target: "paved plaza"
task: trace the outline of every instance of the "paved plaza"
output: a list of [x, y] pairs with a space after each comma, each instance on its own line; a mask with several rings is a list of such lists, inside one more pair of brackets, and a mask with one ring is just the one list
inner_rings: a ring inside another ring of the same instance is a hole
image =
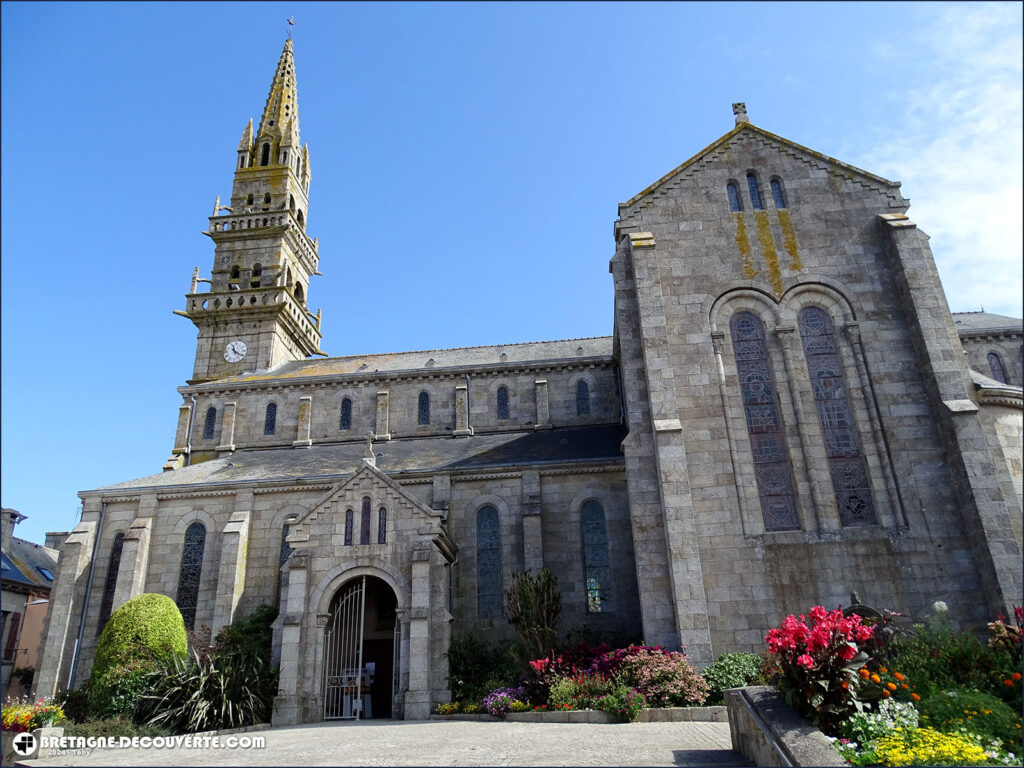
[[489, 766], [730, 766], [751, 764], [732, 750], [728, 724], [711, 722], [604, 724], [577, 724], [463, 721], [368, 721], [357, 723], [329, 723], [272, 729], [243, 735], [266, 737], [265, 749], [114, 749], [94, 750], [89, 754], [72, 754], [23, 762], [28, 766]]

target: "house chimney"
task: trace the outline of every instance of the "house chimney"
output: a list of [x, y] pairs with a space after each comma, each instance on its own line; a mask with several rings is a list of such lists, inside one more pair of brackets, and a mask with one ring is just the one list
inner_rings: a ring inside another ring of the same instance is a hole
[[14, 527], [20, 522], [27, 518], [13, 508], [2, 508], [2, 528], [1, 528], [3, 544], [7, 547], [13, 536]]

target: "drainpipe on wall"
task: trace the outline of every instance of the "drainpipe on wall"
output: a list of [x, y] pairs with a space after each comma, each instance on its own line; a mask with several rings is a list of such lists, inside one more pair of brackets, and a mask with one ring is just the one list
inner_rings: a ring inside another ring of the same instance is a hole
[[72, 690], [81, 645], [83, 639], [88, 605], [95, 572], [96, 562], [102, 531], [107, 502], [101, 502], [101, 507], [95, 535], [92, 555], [85, 590], [79, 627], [72, 658], [67, 685], [68, 690]]

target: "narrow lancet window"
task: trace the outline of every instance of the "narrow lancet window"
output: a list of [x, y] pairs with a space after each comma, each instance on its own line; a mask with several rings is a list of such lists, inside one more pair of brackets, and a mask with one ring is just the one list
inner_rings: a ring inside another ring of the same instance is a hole
[[576, 386], [576, 410], [578, 416], [590, 415], [591, 409], [589, 390], [589, 385], [585, 380], [579, 380]]
[[371, 499], [368, 497], [363, 497], [362, 501], [360, 535], [360, 545], [368, 545], [370, 541], [371, 509]]
[[199, 522], [194, 522], [186, 529], [180, 568], [176, 602], [187, 629], [194, 629], [205, 545], [206, 531], [205, 526]]
[[760, 193], [759, 185], [756, 174], [752, 172], [747, 175], [748, 186], [752, 208], [755, 210], [762, 210], [763, 206]]
[[429, 425], [430, 421], [430, 400], [429, 395], [426, 391], [419, 393], [418, 400], [418, 404], [417, 421], [418, 425]]
[[260, 166], [266, 166], [269, 164], [270, 154], [270, 147], [269, 143], [263, 143], [261, 153], [261, 157]]
[[501, 616], [502, 610], [500, 529], [498, 510], [492, 505], [486, 505], [477, 510], [477, 604], [478, 616], [482, 618], [496, 618]]
[[275, 402], [271, 402], [266, 407], [264, 426], [264, 435], [274, 435], [276, 427], [276, 422], [277, 406]]
[[387, 536], [386, 537], [387, 527], [387, 511], [385, 507], [380, 507], [378, 514], [378, 537], [377, 544], [386, 544]]
[[293, 552], [293, 548], [288, 544], [287, 539], [290, 529], [290, 525], [286, 523], [282, 528], [280, 552], [279, 553], [279, 568], [277, 590], [277, 605], [281, 607], [281, 600], [284, 584], [284, 567], [288, 559]]
[[787, 207], [781, 181], [776, 178], [770, 179], [770, 186], [774, 204], [776, 209], [783, 209]]
[[123, 548], [124, 538], [124, 533], [118, 532], [114, 538], [108, 562], [108, 566], [100, 610], [98, 628], [98, 633], [102, 631], [112, 612], [114, 596]]
[[206, 413], [203, 431], [203, 439], [212, 439], [214, 436], [216, 421], [216, 408], [210, 406], [206, 412]]
[[352, 412], [352, 403], [351, 399], [346, 397], [342, 400], [340, 413], [339, 430], [351, 430]]
[[805, 307], [798, 315], [800, 333], [825, 443], [826, 452], [841, 524], [845, 526], [868, 525], [875, 523], [875, 516], [865, 461], [860, 451], [854, 422], [834, 335], [831, 316], [821, 307]]
[[347, 509], [345, 515], [344, 542], [345, 546], [351, 546], [353, 543], [354, 513], [353, 509]]
[[741, 311], [734, 315], [729, 323], [753, 461], [755, 478], [766, 531], [790, 530], [799, 528], [789, 461], [770, 358], [768, 354], [763, 323], [757, 315], [747, 311]]
[[509, 403], [509, 395], [507, 387], [503, 386], [500, 386], [497, 391], [496, 400], [497, 398], [497, 420], [506, 420], [510, 418]]
[[588, 500], [581, 507], [581, 520], [585, 570], [585, 590], [588, 613], [601, 613], [610, 599], [610, 566], [606, 520], [602, 505], [595, 500]]
[[1006, 374], [1003, 364], [999, 355], [993, 351], [987, 354], [987, 359], [993, 379], [1001, 383], [1005, 384], [1009, 383]]
[[739, 212], [743, 210], [740, 196], [736, 184], [731, 182], [727, 184], [727, 192], [730, 209], [733, 212]]

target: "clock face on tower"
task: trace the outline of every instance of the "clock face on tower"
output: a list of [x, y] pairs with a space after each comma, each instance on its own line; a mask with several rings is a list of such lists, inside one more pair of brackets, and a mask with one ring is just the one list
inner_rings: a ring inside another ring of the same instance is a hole
[[247, 346], [242, 340], [232, 340], [227, 345], [224, 354], [224, 359], [229, 362], [237, 362], [243, 359], [247, 352]]

